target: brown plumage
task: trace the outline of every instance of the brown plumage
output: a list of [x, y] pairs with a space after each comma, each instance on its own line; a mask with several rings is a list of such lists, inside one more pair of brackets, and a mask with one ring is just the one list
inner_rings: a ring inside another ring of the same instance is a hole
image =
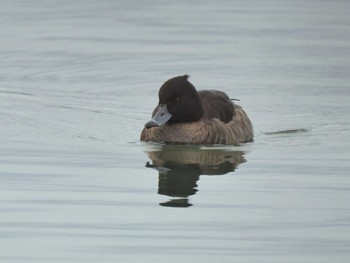
[[152, 119], [141, 132], [140, 141], [147, 141], [177, 143], [202, 144], [228, 144], [233, 145], [241, 143], [253, 141], [253, 127], [251, 122], [241, 106], [235, 105], [224, 92], [212, 90], [210, 91], [205, 90], [197, 92], [193, 85], [187, 80], [188, 75], [173, 78], [165, 82], [159, 90], [159, 103], [152, 115]]

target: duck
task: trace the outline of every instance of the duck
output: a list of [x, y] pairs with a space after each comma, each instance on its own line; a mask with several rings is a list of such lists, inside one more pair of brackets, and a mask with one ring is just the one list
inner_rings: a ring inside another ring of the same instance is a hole
[[197, 90], [188, 79], [190, 75], [182, 75], [167, 80], [160, 88], [158, 94], [159, 102], [153, 111], [151, 120], [147, 122], [142, 130], [140, 137], [140, 141], [151, 142], [181, 144], [200, 144], [209, 145], [216, 144], [235, 145], [253, 141], [254, 133], [252, 122], [241, 106], [234, 103], [224, 91], [214, 90]]

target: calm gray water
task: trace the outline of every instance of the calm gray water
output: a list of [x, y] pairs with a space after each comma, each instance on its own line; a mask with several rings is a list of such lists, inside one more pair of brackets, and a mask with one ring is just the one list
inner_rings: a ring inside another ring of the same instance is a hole
[[[350, 255], [350, 66], [350, 2], [346, 1], [172, 1], [36, 1], [0, 0], [0, 262], [310, 262], [348, 262]], [[240, 146], [171, 146], [139, 143], [139, 134], [157, 102], [157, 92], [163, 81], [181, 74], [190, 74], [192, 83], [199, 89], [220, 89], [237, 98], [250, 116], [255, 126], [255, 142]]]

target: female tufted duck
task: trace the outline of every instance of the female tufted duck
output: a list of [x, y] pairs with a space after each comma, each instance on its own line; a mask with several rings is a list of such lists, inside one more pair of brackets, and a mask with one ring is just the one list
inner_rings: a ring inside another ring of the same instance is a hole
[[176, 143], [203, 144], [226, 144], [235, 145], [241, 143], [253, 141], [253, 127], [251, 122], [241, 106], [235, 105], [224, 92], [215, 90], [205, 90], [197, 91], [193, 85], [188, 80], [188, 74], [170, 79], [163, 84], [159, 91], [159, 103], [154, 110], [150, 121], [146, 123], [144, 128], [141, 133], [140, 140], [145, 141]]

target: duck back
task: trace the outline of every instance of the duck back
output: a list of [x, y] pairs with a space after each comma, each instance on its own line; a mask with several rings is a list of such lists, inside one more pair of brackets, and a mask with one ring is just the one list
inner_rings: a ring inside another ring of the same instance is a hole
[[213, 90], [203, 90], [197, 91], [203, 107], [204, 114], [203, 119], [210, 119], [217, 118], [225, 123], [229, 123], [232, 119], [235, 113], [235, 108], [233, 103], [227, 95], [227, 94], [221, 91]]

